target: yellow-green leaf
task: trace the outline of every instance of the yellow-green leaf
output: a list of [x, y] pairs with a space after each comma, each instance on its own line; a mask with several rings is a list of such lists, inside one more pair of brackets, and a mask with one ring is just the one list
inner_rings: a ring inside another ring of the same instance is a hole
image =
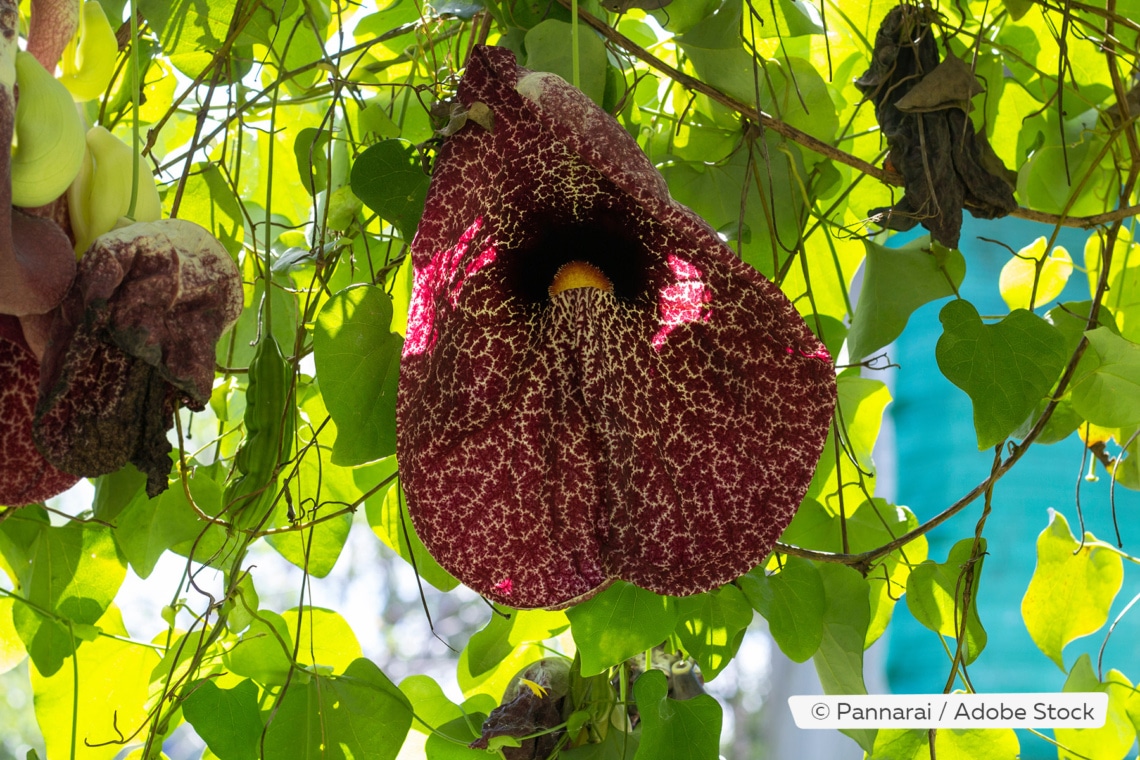
[[1037, 538], [1037, 565], [1020, 609], [1029, 633], [1039, 648], [1064, 671], [1062, 650], [1069, 642], [1096, 631], [1106, 622], [1110, 607], [1123, 582], [1123, 559], [1111, 546], [1097, 541], [1091, 534], [1086, 534], [1083, 546], [1073, 536], [1066, 520], [1060, 513], [1050, 510], [1050, 523]]
[[[297, 662], [302, 665], [319, 666], [330, 666], [335, 674], [342, 674], [351, 663], [363, 656], [360, 644], [348, 623], [335, 611], [317, 607], [305, 607], [299, 611], [296, 607], [282, 614], [294, 633], [300, 633], [297, 649]], [[298, 622], [299, 612], [302, 618]]]
[[1017, 760], [1020, 753], [1020, 745], [1014, 729], [941, 729], [936, 732], [935, 747], [938, 760]]
[[928, 628], [942, 635], [957, 638], [962, 626], [964, 599], [967, 589], [969, 593], [968, 612], [965, 617], [965, 642], [963, 657], [966, 664], [972, 663], [985, 646], [987, 638], [977, 612], [977, 599], [985, 550], [985, 539], [981, 541], [976, 561], [972, 563], [973, 572], [971, 584], [965, 583], [965, 576], [971, 566], [971, 555], [975, 539], [967, 538], [959, 541], [952, 547], [945, 563], [925, 562], [914, 569], [909, 576], [906, 587], [907, 606], [918, 621]]
[[22, 662], [27, 655], [26, 650], [16, 631], [12, 616], [13, 606], [17, 601], [11, 597], [0, 597], [0, 674], [7, 672]]
[[1003, 266], [999, 280], [999, 288], [1003, 299], [1011, 311], [1017, 309], [1031, 309], [1036, 306], [1048, 303], [1060, 295], [1073, 270], [1073, 263], [1070, 255], [1064, 247], [1056, 246], [1050, 251], [1046, 250], [1047, 242], [1045, 237], [1040, 237], [1023, 248]]
[[1055, 736], [1061, 747], [1058, 754], [1060, 760], [1091, 758], [1098, 760], [1119, 760], [1128, 755], [1136, 739], [1136, 730], [1129, 714], [1128, 708], [1135, 692], [1130, 681], [1119, 671], [1111, 670], [1103, 682], [1099, 680], [1092, 667], [1090, 655], [1086, 653], [1081, 656], [1074, 665], [1062, 690], [1069, 693], [1094, 692], [1106, 692], [1109, 698], [1105, 725], [1099, 728], [1069, 729], [1055, 728]]
[[117, 608], [111, 606], [98, 622], [100, 629], [123, 638], [100, 637], [96, 641], [83, 643], [66, 663], [50, 677], [44, 677], [33, 668], [32, 677], [36, 717], [43, 733], [49, 758], [74, 758], [78, 760], [109, 760], [118, 755], [123, 746], [115, 741], [144, 723], [151, 671], [160, 660], [150, 647], [122, 640], [128, 636]]
[[[1140, 342], [1140, 244], [1132, 241], [1128, 229], [1124, 228], [1120, 231], [1114, 247], [1107, 284], [1108, 288], [1103, 298], [1103, 304], [1110, 310], [1123, 337], [1134, 342]], [[1084, 254], [1084, 261], [1089, 281], [1090, 293], [1095, 297], [1101, 270], [1104, 241], [1102, 232], [1092, 232], [1086, 244]]]
[[1090, 345], [1073, 381], [1071, 396], [1074, 409], [1084, 418], [1093, 424], [1105, 427], [1125, 427], [1140, 423], [1140, 345], [1115, 335], [1110, 328], [1100, 327], [1085, 333]]
[[681, 616], [675, 631], [685, 650], [697, 660], [706, 681], [714, 679], [737, 653], [747, 628], [752, 622], [753, 610], [743, 593], [736, 587], [730, 584], [715, 590], [682, 598], [677, 604]]

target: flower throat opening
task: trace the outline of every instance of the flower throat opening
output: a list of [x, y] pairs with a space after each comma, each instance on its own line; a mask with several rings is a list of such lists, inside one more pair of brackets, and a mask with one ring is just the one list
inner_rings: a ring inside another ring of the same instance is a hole
[[547, 302], [551, 296], [563, 290], [578, 287], [594, 287], [612, 292], [620, 300], [635, 300], [647, 290], [650, 278], [650, 259], [643, 245], [627, 231], [612, 223], [594, 221], [583, 224], [558, 226], [542, 230], [529, 242], [510, 252], [510, 278], [512, 291], [525, 302], [535, 304]]

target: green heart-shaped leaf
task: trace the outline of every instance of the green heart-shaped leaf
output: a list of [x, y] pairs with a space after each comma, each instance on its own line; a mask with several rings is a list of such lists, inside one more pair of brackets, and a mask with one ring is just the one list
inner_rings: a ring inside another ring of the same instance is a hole
[[848, 336], [848, 347], [851, 358], [858, 361], [889, 344], [901, 334], [911, 314], [926, 303], [953, 295], [965, 276], [965, 262], [960, 252], [931, 243], [927, 235], [902, 248], [892, 249], [867, 241], [864, 279], [858, 303]]
[[325, 404], [337, 427], [337, 435], [332, 454], [333, 464], [354, 466], [395, 454], [395, 412], [401, 338], [390, 331], [393, 313], [391, 298], [378, 286], [359, 285], [343, 290], [327, 302], [318, 315], [313, 339], [315, 364]]
[[1086, 354], [1090, 359], [1081, 363], [1082, 371], [1073, 379], [1072, 398], [1074, 409], [1089, 422], [1106, 427], [1125, 427], [1140, 423], [1140, 346], [1117, 335], [1109, 327], [1100, 327], [1086, 333], [1090, 346]]
[[1057, 329], [1027, 310], [1016, 310], [996, 324], [985, 325], [974, 306], [965, 300], [955, 300], [946, 305], [939, 316], [945, 330], [936, 345], [936, 358], [943, 375], [969, 395], [973, 403], [974, 423], [980, 449], [991, 447], [1007, 438], [1033, 410], [1038, 401], [1050, 390], [1065, 364], [1064, 338]]
[[[906, 598], [908, 609], [921, 624], [943, 636], [957, 637], [962, 628], [962, 610], [968, 590], [969, 604], [965, 622], [964, 663], [971, 664], [986, 645], [987, 636], [979, 618], [976, 605], [986, 541], [982, 540], [977, 561], [971, 559], [975, 539], [971, 537], [957, 542], [951, 549], [946, 563], [925, 562], [914, 568], [909, 577], [906, 588]], [[972, 562], [974, 571], [969, 589], [963, 579]]]
[[424, 173], [413, 146], [404, 140], [392, 139], [382, 141], [366, 149], [353, 164], [350, 177], [350, 185], [353, 192], [364, 204], [395, 226], [405, 241], [411, 241], [422, 215], [430, 178]]

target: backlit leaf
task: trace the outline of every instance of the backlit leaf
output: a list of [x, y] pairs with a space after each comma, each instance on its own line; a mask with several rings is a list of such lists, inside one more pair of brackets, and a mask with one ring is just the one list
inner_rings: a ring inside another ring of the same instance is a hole
[[936, 734], [935, 747], [939, 760], [1017, 760], [1020, 756], [1020, 746], [1016, 732], [1012, 729], [939, 729]]
[[999, 280], [999, 288], [1003, 299], [1011, 310], [1026, 309], [1048, 303], [1060, 295], [1073, 269], [1072, 259], [1065, 247], [1057, 246], [1046, 252], [1046, 237], [1040, 237], [1020, 250], [1003, 266]]
[[[1121, 229], [1114, 247], [1106, 292], [1103, 299], [1103, 305], [1108, 307], [1122, 336], [1135, 343], [1140, 343], [1140, 244], [1131, 239], [1128, 228]], [[1091, 296], [1095, 296], [1101, 272], [1104, 243], [1102, 233], [1094, 232], [1088, 239], [1084, 251], [1084, 261], [1088, 276]]]
[[[974, 544], [973, 538], [959, 540], [951, 549], [945, 563], [927, 561], [912, 569], [906, 585], [906, 599], [908, 608], [920, 623], [939, 634], [956, 638], [962, 628], [962, 618], [965, 613], [965, 645], [963, 649], [963, 660], [967, 665], [973, 662], [985, 646], [987, 638], [977, 612], [977, 601], [986, 544], [984, 538], [980, 543], [977, 560], [972, 563], [973, 581], [968, 585], [965, 580], [967, 571], [971, 566], [971, 554]], [[967, 614], [964, 601], [968, 592], [969, 605]]]
[[930, 756], [929, 745], [929, 731], [920, 729], [906, 729], [880, 728], [876, 734], [873, 749], [868, 756], [868, 760], [929, 760]]
[[[84, 524], [72, 522], [60, 527], [53, 527], [37, 521], [22, 521], [19, 513], [0, 525], [1, 531], [8, 522], [24, 522], [25, 526], [39, 526], [33, 542], [27, 546], [27, 563], [20, 574], [21, 592], [32, 604], [18, 604], [13, 609], [13, 622], [30, 655], [38, 673], [46, 677], [57, 673], [78, 642], [66, 624], [67, 620], [83, 625], [95, 625], [110, 606], [126, 574], [126, 564], [115, 543], [110, 529], [92, 523]], [[51, 612], [55, 617], [42, 616], [36, 608]]]
[[1140, 423], [1140, 345], [1115, 335], [1110, 328], [1100, 327], [1085, 334], [1090, 344], [1086, 356], [1092, 355], [1087, 362], [1083, 361], [1072, 383], [1071, 392], [1074, 409], [1089, 422], [1105, 427], [1124, 427]]
[[1086, 534], [1083, 545], [1074, 538], [1064, 517], [1058, 512], [1050, 510], [1050, 522], [1037, 538], [1037, 565], [1021, 606], [1021, 612], [1030, 635], [1039, 648], [1064, 671], [1062, 652], [1065, 644], [1099, 630], [1107, 620], [1109, 609], [1123, 582], [1122, 556], [1111, 547], [1098, 541], [1090, 534]]
[[[308, 450], [287, 483], [296, 521], [302, 523], [327, 518], [305, 530], [287, 532], [269, 536], [267, 540], [285, 559], [318, 578], [326, 577], [333, 569], [346, 543], [352, 524], [353, 514], [345, 511], [361, 494], [355, 483], [353, 470], [330, 463], [327, 450], [314, 447]], [[275, 509], [273, 527], [281, 529], [291, 525], [284, 500], [280, 500]], [[337, 512], [343, 513], [332, 517]]]
[[705, 681], [711, 681], [724, 669], [736, 654], [748, 625], [752, 622], [753, 610], [745, 596], [734, 585], [726, 585], [721, 588], [679, 599], [676, 604], [679, 614], [679, 618], [676, 633], [683, 647], [698, 663]]
[[465, 695], [470, 698], [488, 694], [498, 703], [511, 679], [529, 664], [546, 656], [541, 642], [565, 630], [568, 624], [565, 613], [540, 610], [513, 611], [507, 609], [504, 614], [495, 613], [484, 628], [472, 636], [460, 655], [457, 671], [458, 682]]
[[203, 163], [196, 166], [194, 171], [188, 177], [179, 206], [179, 217], [193, 221], [208, 229], [233, 255], [240, 249], [244, 236], [245, 222], [239, 202], [232, 188], [216, 165]]
[[860, 377], [856, 371], [840, 373], [837, 382], [838, 408], [836, 425], [841, 425], [842, 436], [847, 448], [857, 459], [859, 468], [863, 470], [862, 483], [855, 475], [855, 465], [844, 455], [837, 457], [835, 453], [835, 426], [830, 431], [818, 465], [807, 493], [814, 497], [833, 514], [840, 514], [839, 477], [842, 471], [844, 484], [842, 498], [846, 503], [857, 505], [865, 500], [864, 488], [873, 490], [875, 473], [872, 453], [881, 430], [884, 411], [891, 400], [890, 391], [884, 383], [878, 380]]
[[[159, 559], [168, 549], [186, 542], [191, 542], [209, 527], [209, 523], [200, 519], [188, 500], [180, 480], [176, 480], [166, 491], [156, 498], [147, 498], [145, 492], [139, 491], [118, 517], [114, 536], [135, 573], [145, 580], [150, 575]], [[208, 477], [191, 476], [188, 481], [191, 495], [198, 507], [208, 514], [215, 514], [220, 507], [221, 487]]]
[[292, 665], [293, 640], [289, 625], [281, 615], [268, 610], [260, 610], [258, 619], [253, 621], [234, 646], [226, 652], [224, 661], [227, 668], [237, 675], [251, 678], [261, 685], [281, 685], [285, 683]]
[[1063, 692], [1074, 693], [1105, 692], [1109, 698], [1105, 724], [1099, 728], [1070, 729], [1064, 728], [1055, 728], [1055, 736], [1061, 747], [1058, 755], [1061, 760], [1075, 760], [1086, 757], [1101, 760], [1120, 760], [1129, 755], [1136, 739], [1136, 730], [1127, 709], [1136, 697], [1130, 680], [1117, 670], [1109, 670], [1103, 683], [1098, 679], [1092, 665], [1090, 654], [1084, 653], [1075, 662], [1063, 687]]
[[119, 611], [110, 606], [96, 623], [105, 632], [119, 637], [102, 636], [79, 647], [75, 654], [75, 659], [49, 677], [33, 668], [32, 679], [36, 717], [43, 732], [49, 758], [66, 758], [74, 756], [78, 760], [112, 760], [123, 748], [118, 742], [123, 728], [131, 730], [144, 723], [151, 670], [158, 662], [158, 657], [151, 648], [130, 642]]
[[298, 635], [297, 660], [298, 664], [330, 669], [332, 674], [343, 674], [351, 664], [363, 656], [359, 642], [348, 623], [334, 610], [316, 607], [305, 607], [300, 610], [292, 608], [281, 615]]
[[[366, 500], [366, 517], [375, 535], [386, 545], [415, 568], [422, 579], [441, 591], [447, 591], [457, 586], [459, 582], [440, 566], [431, 556], [416, 533], [400, 488], [398, 484], [381, 491]], [[395, 465], [394, 457], [370, 466], [378, 472]], [[365, 468], [359, 468], [357, 478]]]
[[893, 250], [865, 239], [866, 253], [863, 283], [848, 337], [848, 349], [852, 360], [859, 361], [888, 345], [901, 334], [913, 312], [928, 302], [953, 295], [965, 277], [965, 262], [960, 252], [931, 243], [927, 236]]
[[16, 600], [10, 597], [0, 596], [0, 674], [7, 672], [22, 662], [27, 656], [26, 650], [15, 629], [12, 614]]
[[447, 723], [462, 718], [463, 711], [447, 697], [438, 683], [427, 675], [416, 674], [409, 676], [399, 683], [399, 688], [411, 705], [416, 717], [412, 725], [413, 729], [429, 735]]

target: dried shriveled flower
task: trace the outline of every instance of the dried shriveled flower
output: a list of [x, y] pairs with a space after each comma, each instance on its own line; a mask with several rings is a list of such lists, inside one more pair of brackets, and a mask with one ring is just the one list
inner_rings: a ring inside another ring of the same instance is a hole
[[976, 132], [968, 115], [971, 98], [985, 90], [967, 64], [951, 54], [940, 63], [932, 10], [902, 3], [887, 13], [877, 33], [870, 68], [854, 83], [875, 105], [875, 114], [890, 149], [888, 162], [903, 175], [904, 197], [892, 207], [873, 209], [868, 213], [887, 229], [908, 230], [921, 223], [938, 243], [957, 249], [965, 207], [977, 218], [1000, 218], [1018, 208], [1013, 195], [1017, 174], [1006, 169], [989, 143], [984, 131]]
[[213, 383], [216, 341], [240, 315], [243, 300], [240, 275], [226, 250], [204, 228], [184, 220], [166, 219], [155, 222], [137, 223], [99, 237], [80, 262], [78, 274], [53, 323], [50, 342], [44, 355], [34, 429], [36, 443], [46, 458], [63, 471], [90, 477], [114, 471], [131, 461], [148, 476], [147, 491], [152, 496], [166, 489], [172, 447], [166, 437], [180, 403], [200, 411], [209, 399]]
[[691, 594], [723, 584], [758, 564], [768, 554], [804, 495], [825, 439], [835, 400], [834, 372], [827, 353], [780, 290], [734, 256], [705, 222], [670, 198], [663, 179], [619, 124], [561, 78], [520, 68], [508, 50], [476, 47], [458, 92], [463, 106], [478, 114], [442, 146], [414, 246], [415, 283], [401, 370], [397, 419], [400, 468], [414, 526], [435, 559], [466, 584], [492, 599], [520, 608], [562, 607], [589, 597], [618, 577], [663, 594]]

